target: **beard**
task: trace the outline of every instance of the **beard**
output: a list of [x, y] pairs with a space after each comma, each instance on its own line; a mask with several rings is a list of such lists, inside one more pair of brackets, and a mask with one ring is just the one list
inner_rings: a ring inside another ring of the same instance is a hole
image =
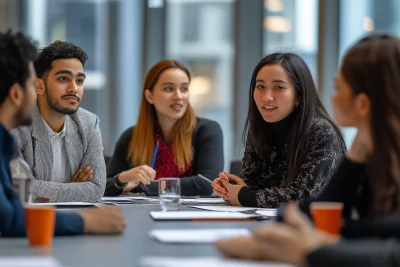
[[55, 100], [50, 97], [48, 92], [52, 90], [50, 89], [49, 91], [49, 88], [45, 82], [46, 91], [45, 93], [46, 101], [47, 105], [54, 110], [62, 114], [71, 115], [75, 113], [76, 113], [80, 106], [80, 98], [76, 96], [78, 99], [78, 104], [79, 104], [77, 108], [71, 108], [62, 106], [59, 102], [60, 101]]
[[27, 126], [32, 124], [32, 118], [31, 111], [29, 114], [25, 114], [25, 111], [21, 109], [17, 114], [15, 120], [17, 122], [17, 126]]
[[65, 107], [61, 106], [58, 101], [51, 101], [51, 100], [48, 96], [48, 94], [46, 94], [46, 101], [49, 107], [50, 107], [54, 110], [60, 113], [68, 115], [72, 115], [72, 114], [76, 113], [79, 108], [79, 105], [77, 108], [73, 108]]

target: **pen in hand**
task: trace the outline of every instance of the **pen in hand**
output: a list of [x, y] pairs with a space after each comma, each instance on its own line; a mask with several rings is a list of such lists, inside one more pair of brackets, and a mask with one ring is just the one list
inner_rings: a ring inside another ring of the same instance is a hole
[[[155, 163], [159, 147], [159, 143], [157, 140], [157, 142], [154, 149], [152, 160], [150, 167], [153, 168], [154, 168]], [[146, 193], [148, 191], [148, 187], [144, 184], [141, 183], [140, 186]]]
[[159, 144], [158, 140], [157, 142], [154, 149], [152, 160], [150, 167], [153, 168], [154, 168], [155, 163], [157, 154], [158, 152]]
[[211, 184], [213, 181], [204, 176], [200, 174], [197, 175], [197, 176], [207, 182]]

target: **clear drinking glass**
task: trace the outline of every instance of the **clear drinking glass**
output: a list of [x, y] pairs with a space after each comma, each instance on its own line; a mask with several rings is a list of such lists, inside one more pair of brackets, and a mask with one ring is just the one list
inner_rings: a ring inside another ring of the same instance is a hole
[[180, 200], [180, 191], [181, 193], [180, 184], [180, 179], [178, 178], [160, 178], [158, 182], [159, 194], [160, 204], [163, 212], [164, 211], [175, 211], [179, 210]]

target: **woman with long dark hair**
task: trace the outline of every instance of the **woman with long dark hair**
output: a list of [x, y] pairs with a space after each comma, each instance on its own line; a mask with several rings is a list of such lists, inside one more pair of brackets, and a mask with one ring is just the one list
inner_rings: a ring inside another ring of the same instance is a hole
[[336, 78], [336, 91], [332, 97], [335, 118], [340, 126], [357, 126], [358, 132], [350, 150], [328, 184], [319, 196], [300, 203], [300, 209], [309, 214], [309, 206], [314, 201], [331, 201], [342, 202], [344, 207], [343, 216], [342, 239], [332, 238], [314, 230], [307, 217], [303, 216], [296, 205], [291, 204], [285, 209], [284, 222], [261, 227], [255, 230], [252, 237], [221, 242], [217, 245], [225, 254], [236, 257], [291, 262], [296, 265], [337, 267], [358, 266], [400, 266], [400, 74], [400, 38], [386, 34], [373, 34], [362, 39], [348, 51]]
[[[344, 142], [340, 131], [332, 121], [320, 100], [311, 74], [305, 62], [298, 55], [291, 53], [274, 53], [263, 58], [254, 69], [249, 90], [249, 108], [243, 135], [246, 139], [246, 145], [240, 177], [226, 173], [220, 173], [220, 177], [213, 182], [214, 193], [223, 197], [233, 205], [268, 207], [275, 207], [292, 200], [299, 200], [319, 193], [335, 169], [345, 150]], [[228, 183], [227, 179], [232, 180], [235, 184]]]
[[[190, 92], [189, 87], [191, 77], [187, 68], [180, 62], [173, 60], [162, 60], [154, 65], [147, 73], [144, 83], [138, 119], [136, 125], [127, 129], [118, 140], [113, 156], [107, 166], [107, 183], [105, 193], [106, 197], [129, 192], [144, 192], [151, 195], [157, 194], [158, 183], [150, 183], [162, 177], [181, 177], [181, 191], [183, 195], [209, 195], [213, 192], [211, 186], [205, 181], [197, 177], [197, 174], [202, 174], [208, 177], [216, 177], [219, 171], [223, 166], [223, 147], [222, 132], [219, 124], [214, 121], [197, 117], [189, 101]], [[158, 147], [153, 167], [151, 164], [157, 142]], [[150, 184], [148, 187], [138, 186]]]

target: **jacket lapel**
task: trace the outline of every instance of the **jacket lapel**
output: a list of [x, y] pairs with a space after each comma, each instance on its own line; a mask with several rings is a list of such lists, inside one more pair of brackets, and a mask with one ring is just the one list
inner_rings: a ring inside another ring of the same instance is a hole
[[32, 142], [33, 152], [34, 170], [34, 174], [37, 179], [49, 181], [53, 165], [52, 158], [53, 158], [50, 140], [48, 133], [38, 109], [38, 107], [36, 107], [33, 112], [32, 117], [33, 121], [32, 126]]
[[72, 120], [70, 116], [67, 116], [65, 122], [66, 125], [65, 144], [67, 155], [69, 165], [70, 167], [72, 177], [80, 167], [81, 161], [83, 157], [83, 146], [82, 141], [80, 137], [80, 133], [79, 133], [77, 124]]

